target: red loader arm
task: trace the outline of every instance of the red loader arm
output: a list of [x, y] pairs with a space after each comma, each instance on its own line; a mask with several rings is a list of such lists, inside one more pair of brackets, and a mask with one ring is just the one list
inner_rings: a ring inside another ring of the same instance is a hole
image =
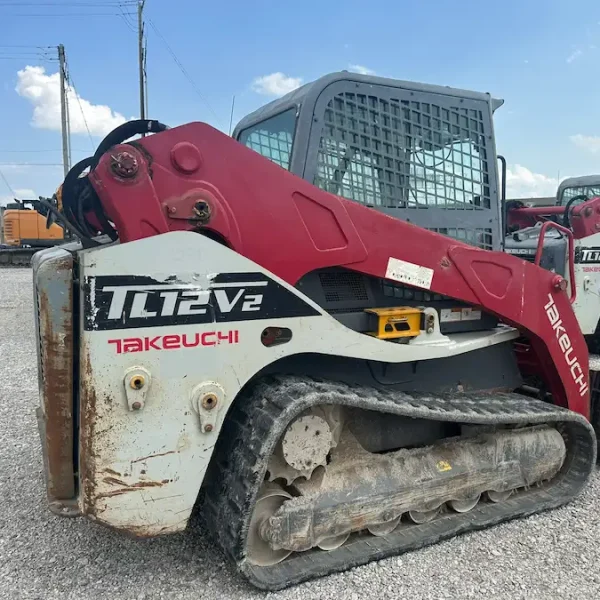
[[[580, 239], [600, 232], [600, 197], [595, 197], [585, 202], [574, 206], [569, 211], [569, 220], [575, 239]], [[513, 231], [534, 226], [539, 222], [543, 222], [552, 217], [557, 218], [559, 223], [563, 222], [566, 206], [548, 206], [546, 207], [528, 207], [512, 208], [508, 210], [508, 226]]]
[[442, 235], [428, 231], [319, 189], [204, 123], [191, 123], [132, 143], [115, 146], [101, 158], [89, 178], [109, 219], [115, 224], [121, 243], [176, 230], [201, 230], [216, 236], [230, 247], [293, 285], [307, 272], [330, 266], [342, 266], [377, 277], [398, 280], [390, 257], [424, 267], [432, 278], [412, 282], [417, 286], [480, 307], [527, 334], [556, 402], [589, 418], [588, 350], [559, 276], [504, 253], [481, 250]]

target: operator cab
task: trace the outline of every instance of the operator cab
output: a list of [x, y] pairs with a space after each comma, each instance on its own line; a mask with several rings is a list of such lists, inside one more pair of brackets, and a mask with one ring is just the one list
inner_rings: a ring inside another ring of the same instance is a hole
[[557, 191], [557, 206], [566, 206], [572, 199], [577, 198], [572, 204], [576, 205], [585, 201], [584, 197], [590, 199], [596, 197], [600, 197], [600, 175], [590, 175], [588, 176], [574, 177], [568, 178], [561, 182]]
[[[343, 71], [321, 77], [260, 108], [240, 121], [233, 133], [234, 138], [285, 169], [327, 191], [422, 227], [484, 249], [499, 250], [503, 245], [496, 155], [492, 120], [493, 112], [504, 103], [486, 94], [439, 86], [407, 82]], [[487, 329], [495, 325], [496, 319], [477, 311], [464, 320], [459, 319], [461, 306], [454, 300], [340, 268], [308, 273], [297, 287], [352, 329], [367, 329], [365, 308], [383, 309], [395, 306], [435, 306], [440, 315], [442, 333], [449, 333]]]
[[501, 249], [501, 231], [496, 159], [492, 120], [493, 112], [504, 103], [485, 94], [446, 87], [393, 80], [343, 71], [324, 76], [260, 108], [240, 121], [232, 134], [236, 139], [282, 167], [323, 189], [423, 227], [486, 249]]

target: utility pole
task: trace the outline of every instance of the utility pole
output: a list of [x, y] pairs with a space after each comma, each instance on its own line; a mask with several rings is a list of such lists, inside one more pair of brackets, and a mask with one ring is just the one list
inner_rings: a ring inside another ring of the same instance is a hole
[[143, 38], [144, 34], [143, 11], [145, 0], [139, 0], [137, 8], [138, 10], [138, 52], [139, 74], [140, 119], [146, 119], [145, 85], [145, 61], [144, 54], [145, 56]]
[[58, 47], [59, 70], [60, 76], [60, 92], [61, 114], [62, 149], [63, 159], [64, 176], [66, 176], [70, 169], [70, 151], [69, 144], [68, 123], [67, 110], [66, 87], [65, 83], [66, 77], [66, 64], [64, 47], [61, 43]]

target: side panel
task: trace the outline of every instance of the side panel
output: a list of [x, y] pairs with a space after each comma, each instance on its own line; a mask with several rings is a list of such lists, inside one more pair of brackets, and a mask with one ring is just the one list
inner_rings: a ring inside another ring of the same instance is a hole
[[600, 233], [588, 237], [576, 240], [575, 253], [575, 278], [577, 285], [577, 296], [573, 307], [583, 335], [591, 335], [596, 332], [600, 318]]
[[[388, 343], [348, 330], [288, 284], [242, 256], [200, 235], [184, 232], [176, 232], [80, 253], [82, 284], [82, 309], [87, 311], [81, 322], [80, 449], [81, 511], [107, 525], [145, 537], [184, 529], [195, 501], [226, 412], [246, 382], [264, 368], [283, 357], [309, 353], [397, 363], [455, 356], [515, 339], [517, 331], [507, 328], [448, 337], [440, 335], [437, 321], [433, 335], [421, 335], [411, 344]], [[293, 337], [288, 343], [266, 347], [260, 340], [265, 327], [289, 327]], [[216, 408], [205, 410], [201, 400], [207, 393], [217, 396]], [[131, 382], [133, 377], [143, 377], [143, 388], [134, 391]]]

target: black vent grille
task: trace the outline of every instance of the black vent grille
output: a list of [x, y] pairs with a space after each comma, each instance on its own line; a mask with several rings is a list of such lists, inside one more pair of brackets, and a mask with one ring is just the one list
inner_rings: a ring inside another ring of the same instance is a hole
[[448, 300], [448, 298], [441, 295], [428, 292], [418, 289], [406, 286], [388, 283], [387, 281], [382, 283], [382, 287], [384, 296], [391, 297], [406, 301], [421, 302], [428, 302]]
[[348, 272], [321, 272], [319, 276], [326, 302], [368, 301], [368, 294], [361, 274]]

